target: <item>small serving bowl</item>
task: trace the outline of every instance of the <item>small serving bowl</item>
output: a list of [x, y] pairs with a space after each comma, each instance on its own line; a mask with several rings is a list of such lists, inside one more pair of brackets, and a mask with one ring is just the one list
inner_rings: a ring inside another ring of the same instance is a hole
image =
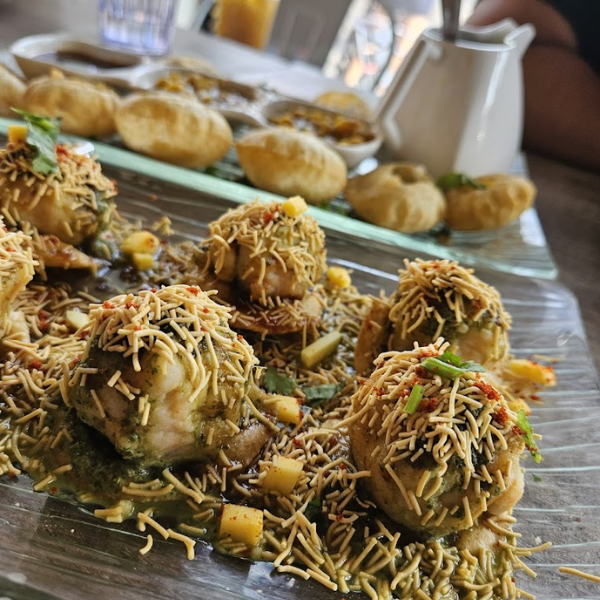
[[[194, 94], [203, 103], [219, 112], [226, 118], [232, 120], [260, 126], [264, 124], [257, 108], [264, 100], [264, 92], [258, 88], [243, 84], [194, 69], [165, 66], [157, 63], [146, 65], [137, 69], [129, 84], [131, 88], [144, 91], [157, 90], [179, 92], [178, 90], [158, 86], [159, 82], [173, 78], [176, 85], [180, 83], [183, 88], [180, 92]], [[201, 89], [203, 93], [197, 93], [188, 80], [198, 76], [206, 87]]]
[[[381, 133], [376, 125], [367, 121], [319, 106], [311, 103], [293, 99], [283, 99], [270, 102], [263, 105], [260, 111], [262, 119], [268, 125], [279, 125], [278, 121], [289, 116], [292, 122], [291, 126], [311, 132], [320, 137], [340, 154], [350, 169], [355, 168], [365, 159], [374, 155], [379, 149], [383, 140]], [[338, 132], [331, 135], [324, 135], [310, 119], [305, 119], [302, 113], [317, 116], [321, 115], [324, 120], [328, 119], [337, 123], [342, 127], [355, 124], [356, 128], [362, 131], [367, 139], [362, 142], [343, 141], [344, 137], [337, 139]], [[304, 121], [304, 123], [294, 123], [294, 121]]]
[[132, 71], [144, 63], [145, 59], [136, 55], [95, 45], [81, 41], [67, 34], [45, 34], [21, 38], [10, 47], [10, 51], [27, 79], [47, 74], [51, 69], [56, 68], [67, 74], [93, 79], [99, 79], [105, 82], [121, 86], [126, 86], [131, 78]]

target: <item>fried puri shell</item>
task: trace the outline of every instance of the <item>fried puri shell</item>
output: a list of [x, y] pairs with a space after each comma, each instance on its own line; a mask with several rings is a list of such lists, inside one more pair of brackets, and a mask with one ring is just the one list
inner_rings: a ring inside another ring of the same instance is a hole
[[494, 229], [505, 226], [515, 220], [528, 208], [533, 204], [537, 191], [533, 183], [529, 180], [515, 175], [499, 174], [479, 177], [474, 180], [485, 188], [480, 190], [470, 186], [463, 186], [450, 190], [446, 196], [448, 205], [446, 219], [451, 228], [458, 230], [468, 231]]
[[344, 195], [360, 217], [371, 223], [405, 233], [426, 232], [444, 218], [446, 203], [443, 195], [436, 186], [422, 165], [407, 163], [391, 163], [380, 167], [365, 175], [356, 177], [349, 181]]
[[10, 107], [21, 108], [23, 103], [23, 97], [26, 87], [25, 83], [7, 68], [0, 64], [0, 115], [11, 116], [15, 116]]
[[118, 96], [115, 91], [104, 85], [75, 78], [66, 78], [60, 73], [54, 72], [50, 75], [31, 80], [26, 89], [23, 98], [24, 107], [30, 112], [48, 117], [61, 118], [61, 130], [67, 133], [88, 137], [100, 137], [112, 134], [115, 130], [114, 116], [119, 100]]
[[236, 146], [240, 163], [247, 176], [256, 187], [285, 196], [302, 195], [309, 203], [316, 204], [334, 197], [343, 190], [347, 179], [347, 169], [342, 157], [314, 135], [285, 128], [270, 128], [251, 132], [239, 140]]
[[117, 130], [125, 143], [131, 149], [160, 160], [187, 167], [198, 168], [210, 165], [223, 157], [233, 143], [232, 131], [224, 117], [219, 113], [203, 105], [195, 99], [173, 94], [166, 93], [138, 94], [131, 95], [122, 102], [116, 115]]

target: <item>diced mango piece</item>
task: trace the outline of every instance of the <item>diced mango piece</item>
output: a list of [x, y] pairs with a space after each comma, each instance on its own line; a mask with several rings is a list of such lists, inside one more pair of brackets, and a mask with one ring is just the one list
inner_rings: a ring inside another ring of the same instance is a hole
[[351, 278], [350, 274], [348, 270], [342, 267], [337, 266], [333, 266], [328, 268], [327, 275], [327, 281], [333, 286], [342, 289], [347, 287], [351, 285]]
[[263, 526], [263, 513], [261, 510], [249, 507], [230, 504], [224, 505], [219, 528], [219, 532], [221, 537], [228, 535], [234, 540], [253, 546], [257, 544], [262, 534]]
[[9, 142], [14, 143], [25, 142], [27, 138], [28, 130], [27, 125], [10, 125], [8, 129], [8, 134]]
[[277, 400], [275, 404], [275, 409], [276, 417], [280, 422], [298, 425], [302, 420], [303, 416], [298, 399], [293, 397], [280, 395], [282, 396], [277, 396]]
[[139, 252], [134, 252], [131, 256], [132, 262], [135, 267], [140, 271], [150, 270], [150, 269], [154, 268], [155, 264], [154, 258], [152, 254], [143, 253]]
[[513, 375], [544, 386], [552, 386], [556, 385], [556, 378], [554, 370], [551, 366], [546, 366], [530, 360], [524, 359], [514, 359], [510, 361], [509, 366], [510, 370]]
[[134, 253], [153, 254], [158, 250], [160, 243], [159, 238], [150, 232], [146, 231], [136, 231], [128, 236], [121, 244], [121, 251], [126, 254], [133, 255]]
[[67, 310], [66, 315], [66, 319], [69, 326], [74, 329], [77, 330], [83, 327], [88, 324], [89, 320], [87, 315], [79, 311], [73, 310]]
[[324, 359], [334, 353], [342, 340], [342, 334], [338, 331], [333, 331], [320, 338], [302, 350], [301, 355], [301, 361], [306, 368], [312, 368]]
[[307, 205], [305, 201], [302, 197], [298, 196], [294, 196], [289, 198], [282, 203], [282, 209], [285, 214], [290, 217], [297, 217], [304, 213], [308, 209]]
[[287, 494], [291, 492], [298, 482], [303, 471], [303, 463], [297, 460], [280, 456], [275, 456], [273, 460], [273, 464], [268, 467], [266, 475], [262, 481], [262, 487], [268, 490], [278, 492], [281, 494]]
[[527, 402], [521, 398], [515, 398], [506, 401], [509, 407], [513, 412], [518, 413], [522, 409], [528, 417], [531, 413], [531, 409]]

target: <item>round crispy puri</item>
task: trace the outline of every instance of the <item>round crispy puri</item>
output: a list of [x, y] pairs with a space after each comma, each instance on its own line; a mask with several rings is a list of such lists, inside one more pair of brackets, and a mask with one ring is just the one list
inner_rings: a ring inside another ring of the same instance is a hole
[[23, 97], [26, 87], [25, 83], [7, 68], [0, 64], [0, 115], [11, 116], [16, 116], [12, 113], [11, 108], [22, 108], [23, 102]]
[[254, 130], [237, 141], [236, 146], [240, 164], [250, 181], [258, 188], [285, 196], [300, 195], [313, 205], [334, 197], [342, 191], [347, 181], [347, 169], [344, 160], [324, 142], [312, 134], [281, 127]]
[[407, 163], [391, 163], [380, 167], [365, 175], [356, 177], [349, 181], [345, 191], [345, 197], [360, 217], [374, 224], [405, 233], [426, 232], [444, 218], [446, 203], [443, 195], [434, 183], [422, 165]]
[[25, 108], [30, 112], [48, 117], [61, 118], [61, 130], [67, 133], [88, 137], [100, 137], [109, 135], [115, 131], [114, 115], [119, 101], [119, 97], [114, 90], [102, 84], [74, 78], [69, 78], [55, 74], [40, 77], [29, 82], [24, 94], [23, 101]]
[[523, 212], [533, 204], [537, 191], [535, 185], [529, 180], [519, 176], [504, 174], [495, 174], [476, 178], [475, 182], [483, 185], [484, 189], [477, 189], [471, 186], [463, 186], [452, 189], [446, 194], [448, 205], [446, 220], [453, 229], [467, 231], [494, 229], [507, 225], [518, 218]]
[[162, 93], [139, 93], [131, 95], [122, 101], [116, 115], [117, 130], [124, 142], [129, 148], [155, 158], [182, 166], [195, 168], [204, 167], [212, 164], [224, 156], [233, 143], [232, 131], [226, 120], [221, 114], [192, 98], [176, 94]]

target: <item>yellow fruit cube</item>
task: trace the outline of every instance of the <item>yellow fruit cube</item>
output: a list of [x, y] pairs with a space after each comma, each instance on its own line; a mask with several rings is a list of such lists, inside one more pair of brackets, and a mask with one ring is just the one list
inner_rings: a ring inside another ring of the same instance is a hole
[[333, 286], [342, 289], [351, 286], [351, 278], [350, 274], [348, 270], [342, 267], [337, 266], [333, 266], [328, 268], [327, 275], [327, 281]]
[[342, 340], [342, 334], [338, 331], [333, 331], [320, 338], [302, 350], [301, 355], [301, 361], [306, 368], [312, 368], [324, 359], [334, 353]]
[[8, 129], [8, 134], [9, 142], [14, 143], [25, 142], [27, 138], [28, 131], [28, 127], [25, 125], [10, 125]]
[[509, 368], [513, 375], [544, 386], [552, 386], [556, 385], [556, 378], [554, 370], [551, 366], [546, 366], [530, 360], [524, 359], [512, 359], [509, 364]]
[[273, 460], [273, 464], [268, 467], [266, 475], [262, 481], [262, 487], [268, 490], [278, 492], [281, 494], [287, 494], [291, 492], [298, 482], [303, 471], [304, 464], [297, 460], [280, 456], [275, 456]]
[[282, 203], [282, 209], [285, 214], [290, 217], [297, 217], [304, 213], [308, 209], [307, 205], [305, 201], [302, 197], [298, 196], [294, 196], [289, 198]]
[[77, 330], [87, 325], [89, 321], [88, 316], [80, 311], [72, 310], [67, 310], [66, 315], [66, 320], [68, 324], [72, 329]]
[[278, 396], [275, 408], [276, 418], [283, 423], [298, 424], [302, 421], [303, 416], [298, 399], [290, 396]]
[[219, 529], [220, 538], [228, 535], [234, 540], [253, 546], [257, 544], [262, 534], [263, 526], [263, 512], [257, 509], [240, 505], [224, 504]]
[[134, 253], [153, 254], [158, 250], [160, 243], [159, 238], [150, 232], [146, 231], [136, 231], [128, 236], [121, 244], [121, 251], [126, 254], [133, 255]]
[[132, 262], [139, 271], [143, 271], [152, 269], [155, 265], [154, 257], [151, 254], [136, 252], [131, 255]]

